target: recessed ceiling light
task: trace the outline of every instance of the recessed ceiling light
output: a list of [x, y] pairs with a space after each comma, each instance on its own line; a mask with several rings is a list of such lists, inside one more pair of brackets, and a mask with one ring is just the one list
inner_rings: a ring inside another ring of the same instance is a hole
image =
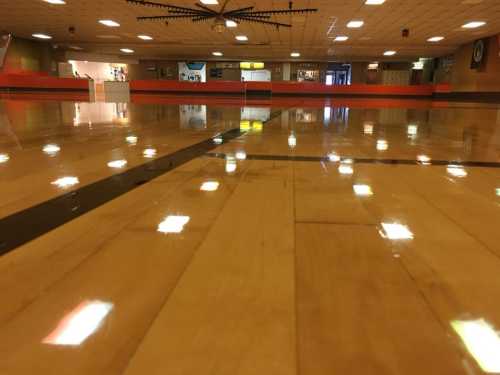
[[487, 22], [479, 21], [475, 21], [467, 23], [463, 25], [462, 24], [462, 28], [468, 29], [472, 29], [480, 27], [485, 25], [486, 23]]
[[153, 40], [153, 37], [146, 35], [138, 35], [138, 38], [144, 40]]
[[43, 0], [43, 1], [53, 5], [63, 5], [67, 3], [63, 0]]
[[338, 36], [334, 38], [334, 41], [341, 42], [346, 41], [350, 38], [347, 36]]
[[364, 21], [358, 20], [351, 20], [347, 25], [348, 28], [360, 28], [364, 25]]
[[212, 55], [220, 57], [221, 56], [223, 56], [223, 53], [221, 52], [215, 51], [217, 52], [212, 52]]
[[445, 38], [441, 36], [434, 36], [436, 37], [432, 37], [426, 40], [429, 42], [439, 42], [443, 40]]
[[236, 40], [241, 41], [248, 41], [248, 37], [244, 35], [237, 35], [235, 38]]
[[377, 70], [379, 66], [379, 64], [377, 63], [369, 63], [368, 65], [368, 69], [371, 70]]
[[127, 48], [123, 48], [119, 50], [124, 53], [130, 53], [128, 54], [133, 53], [134, 53], [134, 50]]
[[386, 1], [384, 0], [366, 0], [365, 4], [368, 5], [380, 5], [384, 3]]
[[293, 52], [289, 55], [292, 57], [296, 57], [294, 58], [299, 57], [302, 55], [298, 52]]
[[108, 27], [119, 27], [120, 25], [120, 24], [112, 20], [104, 19], [106, 20], [99, 20], [99, 24], [100, 23]]
[[200, 0], [201, 3], [207, 5], [215, 5], [219, 4], [218, 1], [219, 0]]
[[384, 56], [392, 56], [396, 55], [397, 52], [395, 51], [385, 51], [384, 54]]
[[40, 33], [36, 33], [31, 35], [35, 38], [42, 39], [52, 39], [52, 37], [48, 35]]
[[230, 28], [234, 28], [238, 26], [238, 25], [235, 21], [231, 20], [226, 20], [226, 27]]

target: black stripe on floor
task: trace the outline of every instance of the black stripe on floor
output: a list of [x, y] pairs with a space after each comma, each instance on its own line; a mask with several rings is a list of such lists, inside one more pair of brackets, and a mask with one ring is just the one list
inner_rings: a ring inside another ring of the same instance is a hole
[[[253, 154], [246, 155], [246, 159], [251, 160], [276, 161], [290, 161], [313, 162], [329, 162], [328, 157], [303, 156], [293, 155], [275, 155]], [[399, 159], [387, 159], [365, 158], [352, 158], [344, 158], [351, 160], [356, 164], [371, 164], [394, 165], [423, 165], [425, 164], [417, 160]], [[453, 165], [468, 167], [500, 168], [500, 162], [464, 161], [456, 161], [432, 160], [424, 165], [444, 166]], [[228, 155], [223, 153], [207, 153], [207, 156], [224, 159]]]
[[4, 255], [15, 248], [92, 210], [130, 191], [147, 182], [207, 153], [220, 145], [244, 134], [238, 129], [233, 129], [219, 135], [188, 147], [117, 174], [82, 187], [78, 189], [0, 219], [0, 255]]

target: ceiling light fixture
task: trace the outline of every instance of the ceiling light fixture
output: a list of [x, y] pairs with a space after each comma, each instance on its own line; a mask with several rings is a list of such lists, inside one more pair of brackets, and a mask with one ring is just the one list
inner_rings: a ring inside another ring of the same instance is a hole
[[119, 50], [121, 51], [121, 52], [129, 54], [134, 53], [134, 50], [127, 48], [123, 48]]
[[395, 51], [389, 50], [391, 51], [386, 51], [384, 52], [384, 56], [393, 56], [397, 54], [397, 52]]
[[64, 5], [67, 3], [63, 0], [43, 0], [44, 2], [54, 5]]
[[445, 38], [441, 36], [434, 36], [436, 37], [432, 37], [426, 40], [429, 42], [433, 42], [434, 43], [442, 41]]
[[334, 38], [334, 41], [339, 42], [343, 42], [348, 40], [350, 38], [347, 36], [338, 36]]
[[99, 23], [108, 27], [119, 27], [120, 25], [120, 24], [112, 20], [106, 19], [102, 20], [99, 20]]
[[221, 52], [215, 51], [217, 52], [212, 52], [212, 55], [215, 56], [219, 57], [223, 56], [223, 53]]
[[462, 28], [467, 29], [472, 29], [481, 27], [485, 25], [487, 23], [483, 21], [471, 21], [473, 22], [469, 22], [463, 25], [462, 24]]
[[226, 24], [225, 22], [227, 28], [234, 28], [238, 26], [238, 25], [235, 21], [231, 20], [226, 20]]
[[241, 41], [248, 41], [248, 37], [244, 35], [237, 35], [235, 38], [236, 40]]
[[38, 33], [36, 33], [31, 35], [35, 38], [49, 40], [47, 39], [52, 39], [52, 37], [46, 34]]
[[353, 20], [349, 22], [348, 21], [347, 27], [350, 28], [360, 28], [364, 25], [364, 21], [358, 20]]
[[384, 3], [386, 1], [384, 0], [366, 0], [365, 4], [368, 5], [380, 5]]
[[207, 5], [219, 5], [218, 0], [200, 0], [201, 3]]
[[140, 39], [150, 41], [148, 40], [153, 40], [153, 37], [146, 35], [138, 35], [139, 40]]
[[293, 52], [289, 55], [292, 57], [296, 58], [301, 56], [302, 55], [298, 52]]

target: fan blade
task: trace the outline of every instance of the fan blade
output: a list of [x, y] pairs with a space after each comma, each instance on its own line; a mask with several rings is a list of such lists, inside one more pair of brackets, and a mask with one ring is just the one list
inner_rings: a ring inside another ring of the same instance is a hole
[[171, 14], [185, 14], [200, 15], [204, 15], [213, 14], [211, 13], [200, 10], [196, 10], [194, 9], [190, 11], [184, 10], [169, 10], [168, 13]]
[[258, 11], [240, 13], [240, 15], [259, 15], [266, 14], [264, 15], [282, 14], [280, 15], [292, 14], [313, 13], [318, 11], [318, 9], [312, 8], [305, 8], [303, 9], [281, 10]]
[[223, 16], [228, 16], [235, 13], [246, 12], [251, 10], [254, 9], [254, 6], [252, 6], [250, 7], [242, 8], [226, 12], [223, 13]]
[[242, 16], [251, 18], [262, 19], [270, 19], [271, 17], [271, 15], [245, 15], [240, 14], [236, 15], [233, 15], [226, 17], [230, 19], [231, 17]]
[[137, 20], [140, 21], [156, 21], [173, 19], [188, 18], [193, 18], [193, 15], [168, 15], [164, 16], [151, 16], [137, 17]]
[[200, 4], [196, 3], [195, 6], [196, 6], [203, 9], [208, 12], [216, 15], [220, 14], [211, 9]]
[[166, 8], [170, 8], [170, 5], [161, 3], [152, 2], [148, 1], [136, 0], [126, 0], [127, 2], [132, 4], [135, 5], [147, 6], [154, 7]]
[[209, 20], [215, 17], [214, 15], [209, 15], [205, 16], [197, 17], [192, 18], [192, 22], [200, 22]]
[[292, 25], [288, 24], [280, 23], [278, 22], [266, 21], [258, 19], [254, 19], [241, 16], [231, 16], [234, 18], [239, 19], [243, 21], [266, 24], [279, 27], [292, 27]]

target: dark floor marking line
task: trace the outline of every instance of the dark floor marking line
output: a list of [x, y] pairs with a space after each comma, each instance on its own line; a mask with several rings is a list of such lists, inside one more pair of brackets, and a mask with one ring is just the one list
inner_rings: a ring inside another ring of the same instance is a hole
[[4, 218], [0, 219], [0, 256], [94, 209], [198, 157], [204, 156], [207, 152], [244, 134], [236, 128], [215, 136], [211, 138], [151, 161], [132, 168], [122, 173], [113, 175], [75, 190], [13, 214]]
[[[468, 167], [500, 168], [500, 162], [464, 161], [455, 161], [433, 160], [428, 163], [423, 163], [417, 160], [399, 159], [387, 159], [365, 158], [352, 158], [344, 158], [351, 160], [356, 164], [370, 164], [393, 165], [423, 165], [440, 166], [455, 165]], [[290, 161], [313, 162], [330, 162], [328, 157], [302, 156], [286, 155], [271, 155], [247, 154], [245, 159], [252, 160], [275, 161]], [[207, 156], [224, 159], [227, 155], [223, 153], [207, 153]]]

